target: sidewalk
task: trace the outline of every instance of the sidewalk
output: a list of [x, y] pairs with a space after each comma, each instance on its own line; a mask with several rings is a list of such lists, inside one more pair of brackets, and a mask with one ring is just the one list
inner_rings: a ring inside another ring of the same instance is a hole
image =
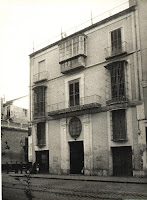
[[[108, 177], [92, 176], [76, 175], [59, 175], [43, 174], [31, 174], [29, 175], [33, 178], [39, 178], [50, 179], [54, 179], [71, 180], [85, 181], [102, 182], [109, 182], [122, 183], [143, 184], [147, 184], [147, 178], [130, 177]], [[22, 177], [26, 175], [24, 174], [19, 174], [9, 173], [10, 176], [18, 177]]]

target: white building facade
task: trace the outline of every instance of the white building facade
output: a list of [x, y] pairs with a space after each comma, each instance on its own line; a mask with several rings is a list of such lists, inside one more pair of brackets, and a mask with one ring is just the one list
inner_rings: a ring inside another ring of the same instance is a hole
[[145, 9], [146, 1], [130, 1], [130, 7], [125, 10], [60, 40], [46, 47], [35, 52], [30, 55], [30, 119], [31, 133], [29, 137], [29, 162], [39, 162], [41, 172], [48, 172], [52, 174], [79, 174], [105, 176], [142, 176], [146, 175], [147, 171], [146, 130], [147, 123], [146, 102], [146, 87], [147, 83], [146, 66], [147, 62], [145, 54], [146, 50], [142, 51], [141, 42], [146, 49], [147, 38], [144, 33], [145, 29], [142, 19], [145, 17], [142, 13], [142, 9]]

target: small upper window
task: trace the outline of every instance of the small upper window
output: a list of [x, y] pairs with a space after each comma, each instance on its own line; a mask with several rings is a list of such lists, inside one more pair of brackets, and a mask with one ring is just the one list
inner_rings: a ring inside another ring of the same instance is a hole
[[44, 72], [45, 70], [45, 60], [44, 60], [38, 63], [38, 73]]
[[118, 54], [122, 52], [122, 41], [121, 28], [117, 29], [111, 32], [111, 51], [112, 55], [114, 55]]

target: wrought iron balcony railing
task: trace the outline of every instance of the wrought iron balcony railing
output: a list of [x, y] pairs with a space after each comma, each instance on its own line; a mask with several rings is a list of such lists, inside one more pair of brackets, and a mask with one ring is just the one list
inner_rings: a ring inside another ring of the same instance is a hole
[[93, 96], [88, 96], [80, 98], [79, 99], [79, 103], [75, 105], [71, 106], [70, 107], [70, 102], [65, 102], [67, 101], [61, 102], [54, 104], [48, 106], [48, 115], [52, 115], [66, 112], [70, 112], [75, 111], [82, 110], [99, 107], [101, 106], [101, 97], [97, 95], [91, 95]]
[[121, 103], [128, 102], [129, 100], [127, 96], [120, 96], [116, 97], [114, 99], [114, 97], [106, 101], [107, 106], [108, 105], [112, 104]]
[[116, 45], [105, 48], [105, 56], [106, 60], [110, 58], [118, 55], [127, 53], [127, 42], [123, 42], [120, 44]]
[[34, 75], [33, 76], [33, 83], [39, 82], [40, 81], [47, 80], [48, 79], [48, 75], [47, 71], [43, 71], [43, 72], [38, 73]]

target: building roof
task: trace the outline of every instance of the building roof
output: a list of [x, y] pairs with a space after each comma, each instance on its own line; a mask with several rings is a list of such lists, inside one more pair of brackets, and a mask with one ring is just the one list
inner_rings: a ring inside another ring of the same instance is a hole
[[40, 53], [56, 45], [57, 45], [63, 41], [66, 40], [71, 37], [75, 36], [75, 35], [84, 33], [84, 32], [96, 27], [108, 22], [119, 17], [120, 16], [126, 15], [127, 14], [135, 10], [135, 5], [132, 6], [118, 13], [111, 16], [100, 21], [85, 28], [80, 30], [80, 31], [74, 33], [70, 35], [55, 42], [45, 47], [40, 49], [41, 50], [37, 50], [37, 51], [32, 53], [28, 56], [30, 56], [30, 58], [38, 54], [39, 53]]
[[26, 96], [18, 97], [18, 98], [7, 101], [5, 101], [7, 102], [2, 105], [4, 106], [11, 105], [14, 101], [19, 100], [23, 98], [28, 96], [27, 94]]

